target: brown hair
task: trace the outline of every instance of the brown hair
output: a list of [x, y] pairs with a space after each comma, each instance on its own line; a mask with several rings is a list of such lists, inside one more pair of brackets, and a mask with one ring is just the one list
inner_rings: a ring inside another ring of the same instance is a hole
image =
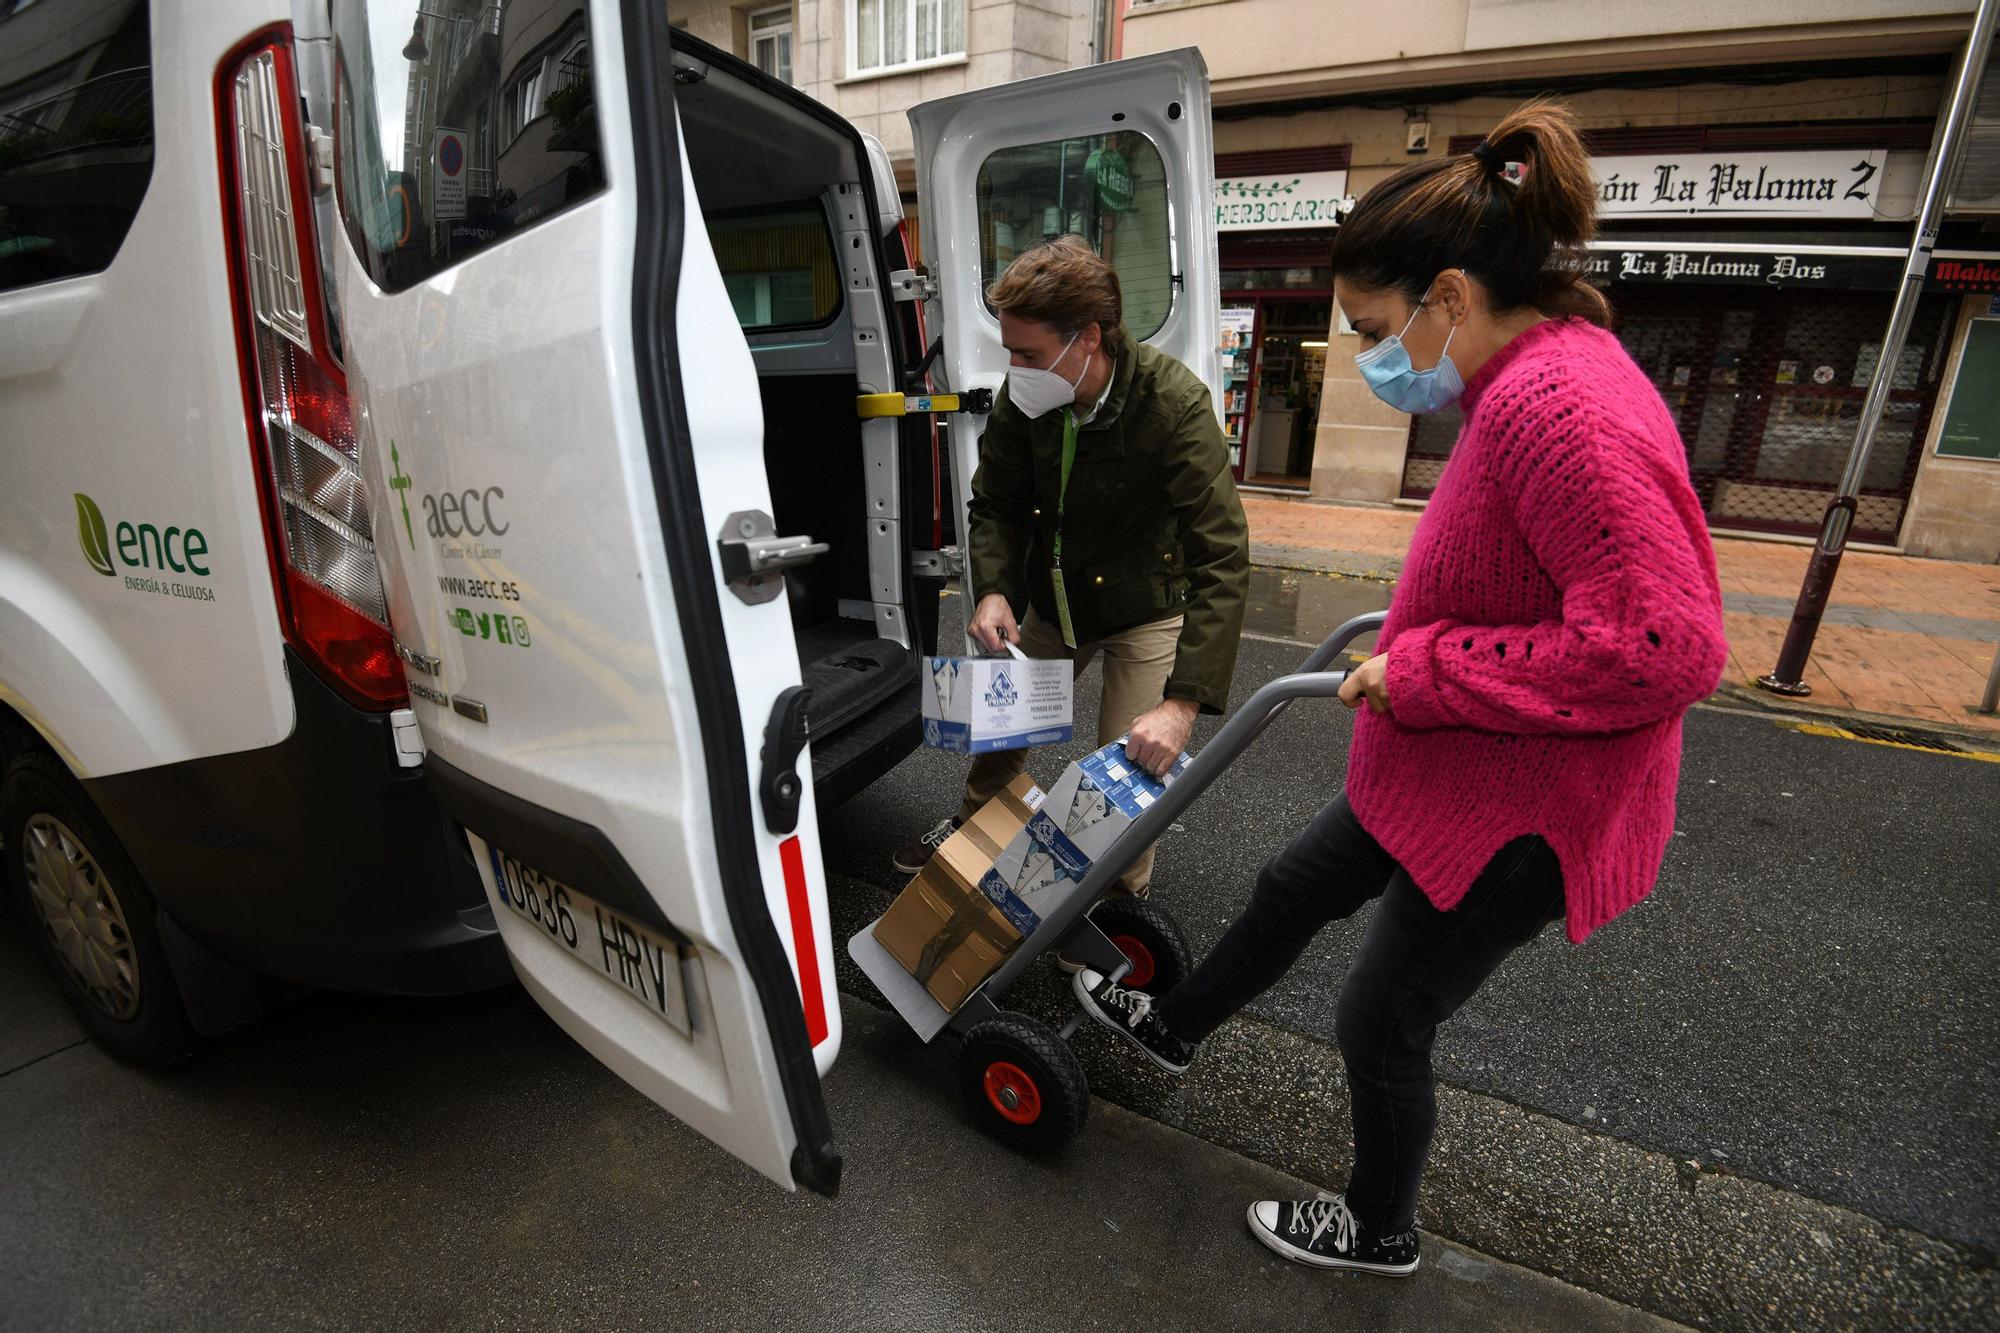
[[1104, 346], [1114, 354], [1123, 340], [1121, 287], [1115, 270], [1081, 236], [1065, 235], [1037, 244], [1015, 257], [999, 280], [986, 290], [986, 300], [991, 307], [1046, 324], [1068, 339], [1093, 322], [1099, 325]]
[[1610, 324], [1611, 308], [1604, 294], [1585, 280], [1586, 245], [1595, 232], [1597, 191], [1574, 116], [1560, 103], [1538, 98], [1512, 111], [1473, 151], [1412, 164], [1370, 189], [1335, 233], [1331, 261], [1334, 273], [1369, 289], [1398, 291], [1417, 304], [1440, 271], [1460, 267], [1483, 285], [1498, 312], [1532, 306], [1550, 316], [1578, 314], [1601, 326]]

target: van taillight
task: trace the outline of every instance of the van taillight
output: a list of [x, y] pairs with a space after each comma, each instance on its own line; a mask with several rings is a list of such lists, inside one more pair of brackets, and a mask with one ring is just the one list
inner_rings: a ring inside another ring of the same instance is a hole
[[389, 629], [344, 374], [331, 354], [325, 297], [315, 240], [302, 119], [288, 27], [265, 30], [225, 60], [216, 78], [225, 218], [248, 421], [275, 580], [287, 639], [339, 693], [361, 707], [380, 710], [404, 705], [408, 692]]

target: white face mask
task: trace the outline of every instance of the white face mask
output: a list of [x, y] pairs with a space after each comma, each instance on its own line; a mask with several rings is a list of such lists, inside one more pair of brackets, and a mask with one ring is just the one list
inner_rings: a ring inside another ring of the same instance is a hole
[[1029, 418], [1037, 418], [1074, 402], [1078, 386], [1089, 371], [1091, 358], [1087, 356], [1083, 368], [1073, 382], [1054, 370], [1067, 355], [1078, 335], [1073, 335], [1049, 369], [1009, 366], [1007, 383], [1010, 401]]

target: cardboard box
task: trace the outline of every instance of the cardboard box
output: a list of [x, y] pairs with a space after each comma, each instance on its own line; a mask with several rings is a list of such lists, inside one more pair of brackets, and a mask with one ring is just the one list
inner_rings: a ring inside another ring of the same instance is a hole
[[946, 1010], [956, 1010], [1020, 943], [1022, 936], [979, 890], [979, 881], [1043, 802], [1043, 794], [1024, 773], [951, 835], [874, 926], [874, 937]]
[[1163, 781], [1152, 777], [1128, 758], [1122, 739], [1072, 764], [980, 880], [980, 890], [1023, 938], [1032, 935], [1046, 916], [1078, 889], [1091, 866], [1186, 768], [1187, 756], [1178, 756]]
[[924, 744], [933, 748], [969, 754], [1064, 742], [1073, 736], [1073, 664], [1067, 659], [1030, 659], [1011, 647], [1011, 656], [981, 657], [927, 657], [922, 706]]

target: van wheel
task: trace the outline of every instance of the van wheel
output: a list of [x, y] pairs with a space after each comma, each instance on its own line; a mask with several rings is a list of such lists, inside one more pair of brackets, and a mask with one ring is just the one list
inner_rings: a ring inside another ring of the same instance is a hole
[[50, 756], [31, 752], [13, 761], [0, 784], [0, 837], [4, 837], [6, 885], [72, 1009], [98, 1042], [121, 1058], [158, 1068], [177, 1063], [193, 1052], [195, 1036], [157, 932], [154, 902], [116, 838], [67, 770]]
[[1016, 1150], [1037, 1151], [1061, 1147], [1080, 1133], [1088, 1111], [1088, 1079], [1075, 1055], [1053, 1030], [1024, 1014], [1004, 1012], [973, 1027], [964, 1040], [959, 1066], [961, 1090], [975, 1118], [988, 1133]]
[[1147, 899], [1109, 897], [1091, 912], [1091, 921], [1132, 963], [1122, 985], [1154, 995], [1165, 995], [1192, 971], [1191, 954], [1176, 921], [1166, 910]]

